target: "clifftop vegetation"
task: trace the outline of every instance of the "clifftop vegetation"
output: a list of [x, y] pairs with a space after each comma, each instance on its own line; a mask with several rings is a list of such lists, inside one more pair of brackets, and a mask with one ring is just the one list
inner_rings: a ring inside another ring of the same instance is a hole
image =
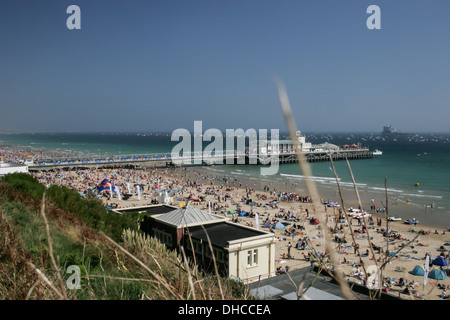
[[48, 189], [30, 175], [19, 173], [4, 176], [0, 181], [0, 299], [22, 300], [27, 299], [182, 299], [239, 299], [248, 298], [246, 287], [230, 279], [218, 278], [214, 275], [205, 275], [193, 265], [186, 263], [178, 253], [169, 251], [155, 239], [148, 237], [139, 230], [140, 221], [143, 217], [138, 213], [123, 215], [108, 211], [96, 197], [84, 198], [76, 190], [59, 186], [52, 186]]

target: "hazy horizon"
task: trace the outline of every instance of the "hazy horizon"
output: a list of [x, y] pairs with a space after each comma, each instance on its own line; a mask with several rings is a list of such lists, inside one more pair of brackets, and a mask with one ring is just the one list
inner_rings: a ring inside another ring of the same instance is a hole
[[[4, 135], [13, 134], [55, 134], [53, 135], [62, 134], [172, 134], [173, 130], [171, 131], [56, 131], [52, 132], [40, 131], [1, 131], [0, 129], [0, 134]], [[302, 134], [306, 135], [323, 134], [368, 134], [381, 135], [383, 130], [375, 131], [344, 131], [302, 131]], [[429, 135], [440, 134], [449, 135], [450, 131], [424, 131], [408, 132], [397, 130], [396, 133], [402, 133], [414, 135], [429, 134]], [[234, 130], [241, 129], [245, 130], [250, 129], [255, 129], [258, 134], [258, 129], [267, 129], [270, 134], [270, 129], [277, 129], [275, 128], [228, 128]], [[280, 135], [284, 136], [288, 135], [288, 131], [279, 131]], [[208, 129], [217, 129], [215, 128], [204, 128], [203, 133]], [[193, 133], [193, 130], [190, 130], [190, 128], [186, 128], [189, 132]], [[219, 129], [223, 134], [226, 129], [223, 130]]]

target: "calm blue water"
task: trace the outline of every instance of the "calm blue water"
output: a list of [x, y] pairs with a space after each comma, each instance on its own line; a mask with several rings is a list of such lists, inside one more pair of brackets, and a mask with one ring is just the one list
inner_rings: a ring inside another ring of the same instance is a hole
[[[378, 206], [385, 202], [385, 178], [387, 183], [390, 213], [409, 218], [416, 217], [431, 225], [450, 226], [450, 134], [422, 134], [408, 140], [385, 139], [377, 134], [306, 134], [307, 140], [313, 143], [321, 143], [327, 141], [338, 145], [360, 143], [372, 150], [379, 149], [383, 151], [383, 155], [369, 159], [349, 161], [355, 177], [362, 201], [375, 200]], [[120, 154], [141, 154], [170, 152], [178, 142], [171, 142], [171, 134], [113, 133], [95, 134], [81, 133], [79, 134], [0, 134], [0, 144], [60, 152], [75, 152], [101, 154], [107, 153]], [[258, 181], [268, 185], [276, 182], [282, 184], [287, 182], [289, 186], [295, 186], [298, 191], [306, 191], [303, 177], [298, 164], [282, 164], [275, 176], [266, 177], [260, 176], [260, 166], [244, 165], [217, 166], [200, 168], [205, 172], [219, 176], [223, 175], [251, 183]], [[321, 193], [335, 200], [339, 200], [336, 195], [336, 181], [329, 162], [310, 163], [316, 185]], [[345, 196], [354, 197], [353, 186], [347, 163], [343, 161], [336, 161], [335, 165]], [[433, 204], [433, 210], [424, 208]], [[416, 183], [421, 184], [417, 188]]]

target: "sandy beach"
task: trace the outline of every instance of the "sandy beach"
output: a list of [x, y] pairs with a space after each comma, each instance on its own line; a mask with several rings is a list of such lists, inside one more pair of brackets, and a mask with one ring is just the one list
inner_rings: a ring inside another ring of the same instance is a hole
[[[349, 281], [363, 284], [366, 272], [371, 265], [381, 266], [385, 261], [390, 260], [383, 269], [382, 275], [384, 288], [391, 294], [407, 299], [439, 300], [444, 288], [450, 289], [450, 278], [439, 280], [429, 278], [425, 287], [424, 278], [410, 273], [417, 266], [424, 268], [426, 255], [433, 259], [442, 254], [447, 258], [450, 240], [450, 232], [445, 228], [432, 228], [421, 223], [417, 225], [408, 225], [400, 221], [390, 222], [387, 226], [384, 214], [370, 209], [366, 211], [372, 214], [372, 219], [365, 219], [364, 227], [358, 219], [338, 219], [340, 207], [328, 207], [323, 205], [315, 211], [311, 202], [301, 202], [308, 200], [308, 195], [290, 194], [284, 191], [275, 191], [268, 186], [258, 185], [261, 189], [245, 187], [241, 182], [235, 179], [231, 181], [220, 177], [202, 174], [192, 168], [160, 169], [149, 168], [142, 170], [115, 168], [117, 169], [89, 169], [81, 171], [40, 172], [33, 174], [43, 183], [49, 185], [54, 183], [76, 188], [80, 193], [93, 188], [105, 177], [121, 188], [121, 192], [127, 193], [127, 182], [131, 185], [132, 195], [128, 200], [119, 199], [116, 195], [110, 200], [106, 196], [101, 198], [105, 205], [121, 208], [136, 207], [152, 204], [158, 197], [158, 190], [179, 190], [178, 194], [172, 197], [173, 205], [179, 205], [186, 197], [203, 200], [189, 202], [207, 211], [210, 204], [213, 213], [223, 215], [234, 209], [235, 213], [226, 215], [233, 221], [256, 229], [257, 225], [254, 215], [258, 213], [259, 229], [274, 233], [276, 238], [276, 268], [292, 270], [311, 266], [308, 256], [309, 252], [325, 254], [322, 225], [328, 219], [327, 225], [335, 255], [341, 269]], [[274, 229], [273, 225], [278, 221], [287, 224], [283, 230]], [[354, 200], [345, 204], [347, 208], [358, 206]], [[311, 224], [312, 217], [320, 219], [320, 225]], [[265, 204], [273, 199], [280, 202], [271, 206]], [[135, 187], [138, 183], [141, 190], [140, 199]], [[428, 270], [439, 269], [439, 266], [431, 265]], [[389, 242], [385, 232], [389, 227], [390, 233]], [[268, 221], [272, 224], [270, 228], [263, 227]], [[239, 212], [246, 212], [247, 216], [238, 216]], [[403, 293], [406, 286], [411, 294]], [[399, 285], [403, 278], [405, 285]], [[308, 244], [300, 248], [302, 242]], [[354, 249], [357, 243], [358, 250]]]

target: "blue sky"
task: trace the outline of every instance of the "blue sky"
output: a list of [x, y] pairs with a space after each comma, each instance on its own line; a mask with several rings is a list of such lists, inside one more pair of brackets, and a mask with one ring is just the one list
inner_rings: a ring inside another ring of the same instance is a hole
[[[449, 132], [450, 106], [450, 2], [445, 0], [350, 1], [224, 0], [197, 1], [191, 0], [103, 1], [58, 0], [24, 1], [1, 0], [0, 9], [0, 131], [148, 131], [171, 131], [177, 128], [192, 130], [194, 120], [203, 120], [203, 129], [286, 129], [273, 76], [280, 77], [284, 81], [299, 129], [305, 132], [380, 132], [383, 125], [390, 124], [404, 132]], [[374, 4], [381, 8], [381, 30], [370, 30], [366, 27], [367, 7]], [[66, 8], [73, 3], [81, 8], [81, 30], [68, 30]]]

